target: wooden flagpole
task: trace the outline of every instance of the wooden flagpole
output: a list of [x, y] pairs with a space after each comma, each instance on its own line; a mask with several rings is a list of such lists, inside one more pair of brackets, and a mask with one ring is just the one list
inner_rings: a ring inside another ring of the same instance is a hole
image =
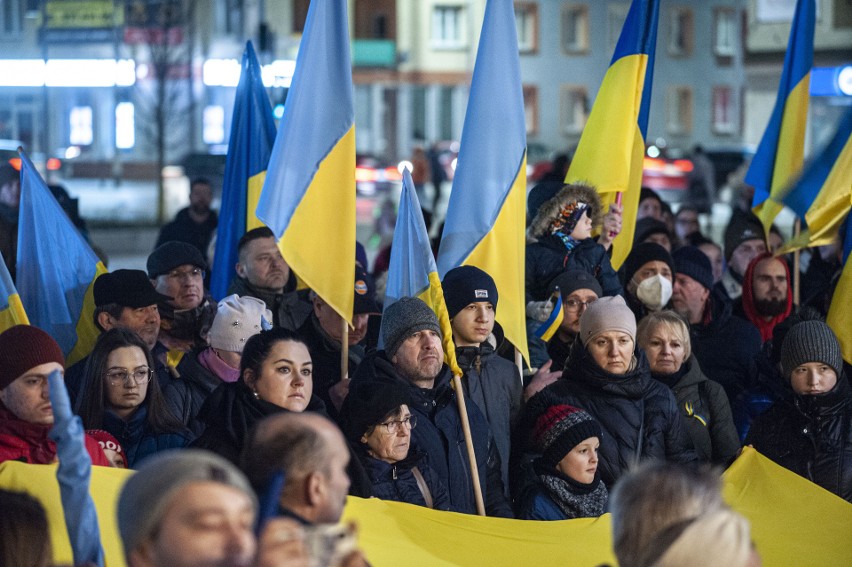
[[348, 380], [348, 357], [349, 347], [348, 343], [349, 325], [345, 319], [341, 318], [342, 323], [341, 346], [341, 380], [343, 381]]

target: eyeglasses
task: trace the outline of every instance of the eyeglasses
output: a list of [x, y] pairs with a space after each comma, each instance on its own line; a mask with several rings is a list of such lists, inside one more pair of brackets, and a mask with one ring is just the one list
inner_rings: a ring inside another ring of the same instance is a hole
[[417, 420], [415, 415], [410, 415], [401, 420], [392, 420], [378, 424], [384, 427], [388, 434], [396, 434], [400, 426], [405, 426], [409, 430], [414, 429], [416, 426]]
[[578, 311], [582, 305], [583, 310], [596, 301], [596, 299], [589, 300], [584, 302], [576, 299], [569, 299], [565, 301], [568, 311]]
[[199, 268], [194, 268], [185, 271], [177, 270], [168, 271], [167, 278], [180, 281], [198, 279], [204, 279], [206, 274], [205, 271]]
[[139, 368], [131, 372], [125, 369], [119, 369], [108, 372], [105, 375], [111, 386], [123, 385], [127, 383], [128, 379], [132, 379], [132, 381], [135, 385], [140, 386], [149, 382], [153, 376], [154, 372], [151, 368]]

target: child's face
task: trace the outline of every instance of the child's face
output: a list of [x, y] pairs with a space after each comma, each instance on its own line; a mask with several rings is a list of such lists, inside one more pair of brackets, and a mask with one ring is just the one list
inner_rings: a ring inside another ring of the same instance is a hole
[[588, 214], [588, 210], [585, 210], [578, 221], [570, 236], [577, 241], [581, 241], [591, 237], [592, 231], [592, 222]]
[[576, 481], [583, 484], [591, 484], [594, 480], [598, 464], [598, 450], [600, 443], [598, 437], [591, 437], [586, 439], [577, 445], [568, 453], [563, 458], [557, 465], [557, 470]]
[[115, 450], [104, 448], [103, 451], [107, 459], [113, 467], [118, 468], [126, 468], [126, 463], [125, 463], [123, 455]]

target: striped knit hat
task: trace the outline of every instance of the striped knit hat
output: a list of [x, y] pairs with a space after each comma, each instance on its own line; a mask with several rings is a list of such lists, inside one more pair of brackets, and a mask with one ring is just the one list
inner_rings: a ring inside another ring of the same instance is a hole
[[809, 320], [795, 325], [789, 330], [784, 339], [781, 351], [781, 363], [784, 376], [789, 379], [794, 369], [799, 366], [809, 362], [822, 362], [834, 369], [839, 379], [843, 370], [843, 362], [840, 345], [835, 335], [829, 326], [823, 322], [815, 320]]
[[600, 424], [586, 411], [567, 404], [557, 404], [546, 407], [536, 420], [532, 432], [532, 440], [536, 450], [542, 454], [541, 461], [546, 468], [555, 468], [568, 452], [581, 442], [590, 437], [596, 437], [600, 439], [602, 434]]

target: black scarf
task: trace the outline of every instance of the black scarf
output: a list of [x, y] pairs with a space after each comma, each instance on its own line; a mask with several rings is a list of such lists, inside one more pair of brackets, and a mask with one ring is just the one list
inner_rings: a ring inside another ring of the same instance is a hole
[[204, 300], [197, 308], [185, 310], [177, 310], [171, 305], [165, 302], [158, 303], [158, 307], [161, 319], [161, 329], [174, 338], [180, 340], [193, 340], [196, 347], [207, 346], [206, 338], [217, 311], [217, 304], [206, 294]]
[[541, 459], [537, 459], [533, 465], [539, 480], [549, 492], [553, 500], [568, 519], [601, 516], [606, 510], [608, 499], [608, 491], [597, 472], [592, 483], [586, 484], [580, 483], [556, 470], [548, 470], [541, 463]]
[[691, 367], [690, 363], [688, 361], [684, 361], [679, 369], [673, 373], [669, 374], [664, 374], [652, 373], [652, 377], [665, 385], [671, 389], [673, 389], [677, 384], [689, 371]]

